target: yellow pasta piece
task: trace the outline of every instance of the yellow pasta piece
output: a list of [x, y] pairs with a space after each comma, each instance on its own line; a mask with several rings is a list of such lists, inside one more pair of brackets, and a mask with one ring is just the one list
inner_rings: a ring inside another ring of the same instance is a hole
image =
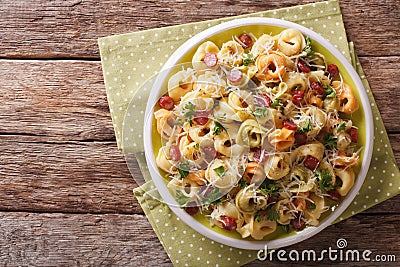
[[286, 62], [285, 58], [280, 55], [275, 53], [267, 55], [261, 55], [257, 58], [256, 63], [256, 64], [258, 71], [255, 75], [256, 78], [261, 81], [269, 81], [276, 82], [282, 79], [285, 73], [286, 69]]
[[299, 54], [303, 49], [305, 46], [305, 42], [304, 37], [300, 31], [296, 29], [286, 29], [280, 33], [278, 41], [278, 49], [283, 53], [288, 56], [291, 56]]
[[168, 158], [169, 158], [169, 152], [166, 146], [164, 146], [159, 149], [156, 159], [156, 163], [159, 168], [166, 172], [170, 172], [172, 165]]
[[271, 36], [267, 34], [263, 34], [263, 35], [259, 37], [253, 45], [251, 49], [251, 54], [255, 57], [259, 56], [259, 55], [267, 53], [273, 49], [275, 48], [276, 44], [275, 39]]
[[320, 196], [318, 196], [314, 193], [311, 193], [309, 197], [313, 202], [314, 206], [314, 209], [308, 208], [304, 211], [304, 216], [307, 221], [309, 225], [316, 226], [319, 224], [319, 219], [322, 213], [326, 210], [324, 197]]
[[230, 66], [238, 66], [242, 64], [243, 60], [244, 49], [243, 48], [238, 42], [232, 40], [227, 42], [226, 42], [222, 45], [221, 49], [218, 53], [218, 58], [219, 62], [226, 64]]
[[216, 54], [219, 52], [219, 48], [213, 42], [209, 41], [207, 41], [199, 46], [194, 55], [192, 59], [192, 64], [194, 69], [197, 70], [202, 70], [210, 68], [204, 63], [204, 58], [207, 52], [208, 53], [212, 53]]
[[192, 90], [193, 88], [193, 83], [194, 71], [191, 69], [186, 69], [188, 70], [183, 70], [178, 72], [172, 76], [171, 77], [168, 81], [168, 95], [173, 98], [174, 101], [176, 102], [180, 101], [181, 97]]
[[333, 80], [332, 85], [336, 92], [338, 98], [340, 102], [339, 105], [339, 111], [349, 114], [353, 113], [359, 109], [359, 104], [355, 96], [352, 91], [351, 87], [347, 84], [343, 82], [338, 81], [334, 81]]
[[253, 183], [257, 185], [261, 184], [263, 180], [264, 180], [266, 176], [263, 165], [261, 163], [253, 162], [248, 162], [246, 165], [243, 177], [246, 181], [249, 184]]
[[277, 151], [285, 151], [289, 149], [294, 144], [295, 140], [294, 135], [294, 131], [288, 129], [284, 127], [285, 128], [279, 129], [277, 129], [268, 135], [268, 139], [271, 145], [273, 145]]
[[245, 188], [240, 190], [237, 194], [235, 200], [236, 205], [239, 211], [246, 214], [252, 214], [257, 211], [261, 209], [267, 205], [267, 198], [263, 195], [259, 194], [257, 189], [253, 183]]
[[236, 142], [237, 144], [242, 146], [257, 147], [261, 145], [262, 137], [262, 131], [257, 121], [253, 119], [248, 119], [241, 124], [236, 138]]
[[165, 139], [169, 139], [171, 136], [173, 132], [173, 119], [171, 111], [164, 109], [160, 109], [154, 113], [154, 116], [157, 122], [157, 131], [161, 136], [161, 137]]
[[341, 181], [342, 182], [341, 186], [337, 189], [338, 193], [342, 196], [346, 196], [353, 186], [354, 184], [355, 179], [355, 175], [353, 169], [351, 168], [348, 168], [344, 169], [335, 169], [336, 178], [337, 176]]
[[265, 165], [264, 169], [268, 179], [273, 180], [278, 180], [280, 179], [289, 173], [290, 169], [290, 164], [289, 155], [287, 154], [275, 154], [270, 156], [265, 164]]

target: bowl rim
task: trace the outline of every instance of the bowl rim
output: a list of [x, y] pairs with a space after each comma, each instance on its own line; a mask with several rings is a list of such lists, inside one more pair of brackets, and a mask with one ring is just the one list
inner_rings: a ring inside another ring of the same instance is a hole
[[[225, 22], [209, 28], [197, 34], [182, 44], [170, 57], [165, 63], [155, 81], [148, 100], [145, 113], [144, 140], [145, 155], [149, 171], [153, 181], [162, 198], [176, 215], [187, 225], [202, 235], [206, 236], [210, 239], [229, 246], [241, 249], [254, 250], [258, 250], [265, 249], [266, 244], [271, 249], [279, 248], [291, 245], [305, 240], [318, 233], [333, 223], [348, 207], [358, 193], [364, 181], [369, 168], [372, 155], [373, 143], [373, 118], [368, 96], [361, 80], [358, 74], [348, 60], [328, 41], [319, 34], [296, 23], [278, 19], [259, 17], [252, 17], [250, 18], [243, 18]], [[355, 183], [350, 191], [345, 198], [332, 213], [322, 220], [318, 226], [310, 226], [301, 231], [289, 236], [273, 240], [263, 241], [242, 240], [226, 236], [206, 227], [194, 218], [181, 209], [165, 185], [157, 167], [156, 167], [152, 141], [152, 117], [154, 105], [157, 100], [164, 81], [168, 76], [172, 67], [178, 63], [185, 54], [189, 52], [192, 48], [214, 35], [234, 28], [253, 25], [258, 25], [275, 26], [285, 28], [295, 28], [299, 30], [304, 34], [315, 40], [331, 52], [343, 65], [348, 72], [356, 87], [361, 101], [364, 112], [366, 137], [366, 143], [364, 147], [364, 155], [361, 167]]]

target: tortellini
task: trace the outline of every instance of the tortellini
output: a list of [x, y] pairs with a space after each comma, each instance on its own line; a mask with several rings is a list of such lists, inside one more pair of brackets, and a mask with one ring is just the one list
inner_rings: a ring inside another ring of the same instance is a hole
[[224, 95], [226, 87], [227, 87], [226, 81], [222, 79], [221, 78], [220, 76], [210, 71], [206, 71], [204, 74], [200, 74], [197, 79], [195, 83], [194, 81], [193, 88], [193, 90], [197, 90], [204, 94], [205, 96], [214, 98], [216, 97], [220, 97]]
[[281, 32], [278, 41], [278, 49], [283, 53], [288, 56], [292, 56], [301, 52], [305, 46], [305, 42], [304, 37], [299, 30], [293, 29], [288, 29]]
[[252, 47], [251, 51], [252, 55], [256, 57], [262, 54], [268, 53], [270, 51], [274, 48], [275, 48], [276, 44], [275, 39], [271, 36], [267, 34], [263, 34], [263, 35], [259, 37]]
[[294, 144], [295, 140], [294, 135], [294, 131], [286, 128], [281, 128], [283, 129], [276, 129], [275, 131], [268, 135], [268, 139], [271, 144], [275, 146], [276, 150], [280, 151], [284, 151], [289, 149]]
[[335, 90], [339, 100], [339, 111], [349, 114], [351, 114], [358, 110], [359, 106], [358, 102], [356, 98], [349, 85], [343, 82], [335, 81], [331, 84]]
[[241, 237], [256, 240], [269, 240], [281, 225], [290, 231], [302, 230], [304, 226], [317, 226], [325, 213], [332, 210], [332, 202], [349, 195], [356, 181], [357, 174], [353, 166], [358, 164], [361, 150], [357, 140], [357, 128], [347, 114], [353, 114], [359, 107], [357, 96], [339, 73], [335, 73], [337, 66], [328, 62], [324, 55], [313, 49], [312, 41], [296, 29], [286, 29], [275, 35], [263, 34], [257, 38], [251, 33], [241, 36], [235, 36], [223, 43], [206, 40], [198, 46], [192, 58], [192, 68], [184, 67], [171, 74], [165, 89], [166, 94], [161, 97], [154, 110], [154, 124], [161, 140], [161, 147], [157, 147], [156, 163], [164, 177], [169, 180], [168, 186], [180, 206], [191, 214], [200, 210], [201, 215], [209, 219], [212, 226], [239, 233]]
[[238, 134], [236, 138], [236, 143], [243, 146], [256, 147], [260, 146], [262, 141], [262, 137], [263, 133], [257, 121], [252, 119], [248, 119], [242, 123], [238, 131]]
[[235, 199], [236, 205], [239, 211], [245, 214], [251, 214], [263, 208], [267, 205], [267, 198], [259, 193], [256, 187], [252, 184], [238, 192]]
[[238, 66], [242, 64], [243, 60], [244, 49], [243, 48], [238, 42], [232, 40], [227, 42], [222, 45], [221, 49], [218, 53], [218, 60], [224, 64], [226, 64], [232, 66]]
[[284, 57], [278, 54], [269, 54], [267, 55], [261, 55], [257, 58], [256, 63], [256, 64], [258, 71], [255, 75], [255, 76], [258, 80], [263, 81], [276, 82], [281, 80], [285, 73], [286, 69], [286, 61]]
[[290, 155], [286, 154], [281, 153], [283, 154], [273, 154], [275, 155], [269, 157], [265, 165], [265, 172], [268, 179], [272, 180], [276, 180], [280, 179], [289, 173], [290, 169], [290, 161], [289, 156]]
[[168, 84], [168, 95], [173, 98], [174, 101], [179, 101], [183, 95], [184, 96], [187, 93], [193, 90], [193, 83], [194, 71], [191, 69], [186, 69], [188, 70], [183, 70], [176, 73], [169, 79]]
[[192, 64], [194, 69], [197, 70], [201, 70], [208, 69], [207, 65], [204, 62], [204, 58], [207, 53], [212, 53], [216, 54], [219, 52], [219, 48], [213, 42], [209, 41], [207, 41], [199, 46], [192, 59]]

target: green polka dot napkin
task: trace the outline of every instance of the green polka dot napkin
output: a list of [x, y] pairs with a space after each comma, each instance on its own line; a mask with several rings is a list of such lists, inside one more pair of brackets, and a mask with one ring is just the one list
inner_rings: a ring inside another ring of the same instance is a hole
[[181, 25], [149, 30], [121, 35], [100, 38], [99, 43], [104, 77], [108, 100], [118, 146], [127, 155], [134, 154], [143, 174], [142, 186], [133, 190], [151, 224], [174, 265], [179, 266], [197, 266], [201, 265], [226, 266], [238, 266], [254, 260], [257, 252], [237, 249], [225, 246], [202, 236], [178, 219], [160, 199], [149, 174], [144, 156], [143, 135], [144, 112], [152, 83], [151, 77], [158, 72], [171, 54], [185, 41], [196, 34], [219, 23], [238, 18], [247, 17], [269, 17], [283, 19], [298, 23], [319, 33], [337, 47], [355, 67], [359, 74], [367, 91], [374, 117], [375, 130], [374, 149], [371, 165], [364, 184], [353, 203], [340, 217], [338, 221], [345, 219], [393, 196], [397, 195], [400, 191], [400, 174], [390, 144], [388, 137], [367, 80], [359, 63], [352, 43], [348, 44], [338, 1], [328, 1], [310, 4], [209, 21]]

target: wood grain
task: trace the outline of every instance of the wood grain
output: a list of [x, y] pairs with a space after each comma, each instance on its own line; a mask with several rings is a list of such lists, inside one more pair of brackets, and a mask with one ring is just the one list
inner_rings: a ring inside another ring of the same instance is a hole
[[56, 137], [60, 140], [114, 140], [114, 133], [109, 111], [100, 62], [89, 62], [65, 60], [61, 61], [30, 61], [20, 60], [14, 61], [0, 60], [0, 100], [2, 104], [0, 108], [0, 133], [7, 134], [25, 134], [41, 136]]
[[[0, 60], [0, 100], [2, 104], [0, 108], [0, 134], [24, 134], [48, 137], [57, 140], [114, 140], [114, 134], [109, 112], [101, 70], [100, 62], [77, 61], [73, 60], [49, 61]], [[396, 62], [400, 62], [400, 57], [361, 57], [361, 62], [368, 78], [386, 127], [389, 132], [399, 131], [398, 124], [400, 120], [400, 105], [396, 104], [395, 100], [400, 98], [400, 91], [396, 88], [400, 81], [400, 72]]]
[[[2, 163], [0, 185], [0, 210], [7, 211], [65, 212], [70, 213], [142, 213], [141, 209], [132, 193], [132, 189], [137, 186], [126, 165], [123, 155], [116, 147], [116, 142], [80, 142], [72, 141], [63, 143], [50, 141], [43, 137], [27, 136], [0, 136], [0, 152]], [[399, 213], [400, 195], [371, 209], [366, 213]], [[389, 137], [393, 141], [393, 145], [398, 165], [400, 162], [400, 134], [394, 134]], [[142, 177], [138, 167], [135, 163], [132, 167], [134, 177]]]
[[[147, 0], [143, 1], [126, 1], [109, 0], [105, 1], [81, 0], [56, 1], [34, 0], [20, 1], [4, 0], [0, 12], [0, 34], [2, 42], [0, 44], [0, 57], [13, 58], [53, 58], [57, 57], [66, 58], [98, 58], [97, 38], [105, 36], [185, 23], [194, 22], [287, 7], [315, 1], [310, 0], [304, 1], [295, 0], [273, 1], [228, 0], [218, 1], [218, 5], [213, 0], [179, 1], [170, 0], [164, 1]], [[399, 1], [370, 0], [367, 5], [362, 1], [341, 0], [340, 4], [346, 28], [350, 39], [355, 41], [358, 53], [362, 55], [400, 55], [400, 28]]]
[[[92, 142], [46, 143], [27, 137], [14, 137], [0, 136], [0, 151], [2, 166], [0, 170], [0, 210], [7, 211], [69, 212], [80, 213], [136, 213], [142, 211], [132, 193], [133, 188], [137, 186], [130, 174], [122, 154], [117, 150], [115, 142], [104, 142], [100, 143]], [[137, 165], [135, 164], [133, 176], [140, 176], [141, 174]]]
[[71, 214], [51, 214], [17, 213], [0, 213], [0, 221], [2, 228], [0, 235], [0, 261], [2, 266], [148, 266], [150, 257], [155, 266], [170, 266], [169, 260], [146, 218], [142, 215], [93, 215]]
[[[51, 214], [21, 213], [7, 212], [9, 213], [0, 213], [0, 222], [3, 229], [0, 233], [0, 262], [7, 266], [162, 266], [172, 266], [166, 254], [146, 218], [142, 215], [134, 215], [106, 214], [102, 215], [62, 214], [57, 213]], [[336, 248], [336, 242], [338, 238], [345, 238], [348, 244], [347, 249], [372, 250], [374, 255], [379, 254], [392, 254], [400, 257], [400, 229], [398, 223], [400, 214], [376, 216], [357, 215], [345, 221], [327, 228], [317, 235], [301, 243], [285, 248], [286, 252], [295, 249], [301, 251], [305, 249], [313, 249], [318, 252], [329, 247]], [[262, 262], [269, 266], [287, 266], [288, 262], [280, 262], [276, 259], [272, 262]], [[353, 262], [352, 266], [365, 265], [365, 262]], [[340, 264], [337, 260], [334, 265], [348, 266], [349, 262]], [[246, 266], [260, 266], [261, 262], [255, 262]], [[372, 263], [367, 263], [368, 266], [383, 266]], [[328, 260], [324, 260], [323, 264], [333, 264]], [[178, 248], [181, 244], [176, 243], [173, 247]], [[196, 256], [196, 250], [191, 254]]]

